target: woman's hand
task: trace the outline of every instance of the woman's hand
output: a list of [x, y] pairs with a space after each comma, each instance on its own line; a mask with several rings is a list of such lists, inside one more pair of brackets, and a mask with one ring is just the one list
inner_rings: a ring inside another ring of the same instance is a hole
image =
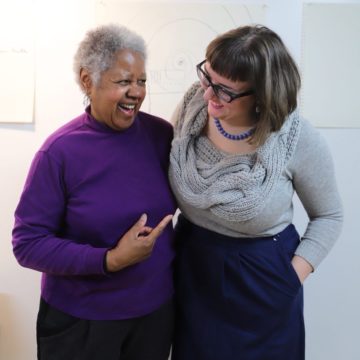
[[143, 214], [140, 218], [119, 241], [115, 247], [107, 252], [106, 257], [106, 267], [108, 272], [116, 272], [128, 266], [139, 262], [149, 257], [150, 256], [154, 245], [157, 238], [172, 219], [172, 215], [165, 216], [155, 228], [153, 228], [146, 226], [147, 219], [147, 215]]
[[299, 256], [295, 255], [292, 259], [292, 261], [291, 262], [298, 276], [301, 283], [303, 284], [305, 280], [313, 270], [313, 267], [303, 258]]

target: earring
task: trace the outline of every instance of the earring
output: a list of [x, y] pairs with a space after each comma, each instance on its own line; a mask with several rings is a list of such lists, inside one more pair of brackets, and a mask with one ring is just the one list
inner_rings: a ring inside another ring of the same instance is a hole
[[83, 99], [83, 106], [86, 107], [91, 103], [91, 99], [89, 95], [86, 93], [85, 92]]
[[255, 113], [259, 114], [260, 112], [260, 106], [258, 105], [256, 105], [255, 109]]

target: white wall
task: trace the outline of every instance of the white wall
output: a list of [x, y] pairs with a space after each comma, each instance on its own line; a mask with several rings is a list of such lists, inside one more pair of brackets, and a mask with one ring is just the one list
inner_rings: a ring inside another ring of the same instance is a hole
[[[78, 42], [94, 21], [93, 0], [65, 0], [59, 1], [37, 0], [33, 6], [37, 6], [36, 81], [34, 125], [0, 125], [0, 217], [1, 221], [0, 232], [0, 360], [36, 360], [35, 321], [39, 299], [40, 275], [32, 270], [21, 268], [13, 257], [11, 245], [11, 232], [13, 224], [13, 216], [32, 157], [47, 135], [82, 111], [82, 97], [73, 79], [72, 68], [72, 58]], [[360, 317], [357, 306], [360, 302], [360, 293], [357, 277], [360, 273], [360, 263], [357, 258], [360, 251], [356, 226], [359, 216], [360, 191], [357, 185], [360, 171], [357, 161], [360, 154], [360, 129], [321, 129], [331, 148], [334, 158], [339, 186], [345, 209], [345, 220], [343, 232], [338, 242], [328, 257], [305, 284], [305, 313], [307, 333], [307, 360], [360, 360], [358, 341]], [[279, 33], [299, 63], [301, 55], [301, 14], [303, 0], [269, 0], [265, 1], [236, 1], [240, 3], [266, 3], [268, 7], [267, 25]], [[296, 212], [295, 223], [301, 232], [306, 222], [306, 216], [296, 200]], [[0, 11], [4, 11], [6, 4], [0, 2]], [[336, 107], [336, 91], [332, 105]], [[336, 90], [336, 80], [330, 84]], [[213, 2], [207, 0], [197, 2]]]

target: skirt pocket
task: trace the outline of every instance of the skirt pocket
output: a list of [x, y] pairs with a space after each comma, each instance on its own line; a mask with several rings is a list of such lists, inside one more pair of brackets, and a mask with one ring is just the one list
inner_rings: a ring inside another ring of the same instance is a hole
[[285, 257], [283, 253], [277, 250], [277, 245], [273, 244], [267, 251], [260, 252], [242, 251], [236, 254], [228, 254], [224, 260], [224, 269], [223, 288], [225, 304], [228, 310], [229, 319], [247, 331], [253, 331], [261, 329], [267, 332], [276, 328], [287, 321], [291, 307], [302, 285], [290, 263]]
[[276, 243], [279, 253], [279, 254], [283, 259], [285, 266], [287, 266], [288, 270], [288, 275], [290, 280], [293, 284], [295, 288], [298, 288], [302, 286], [302, 284], [299, 277], [294, 268], [291, 262], [295, 252], [296, 246], [295, 248], [289, 247], [289, 248], [284, 245], [282, 241], [278, 241], [277, 244]]

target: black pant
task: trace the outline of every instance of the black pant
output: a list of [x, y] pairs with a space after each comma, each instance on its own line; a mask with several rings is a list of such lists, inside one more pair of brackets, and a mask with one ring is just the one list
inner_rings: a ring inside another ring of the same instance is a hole
[[103, 321], [79, 319], [64, 313], [54, 308], [41, 299], [37, 323], [38, 360], [47, 360], [168, 360], [173, 334], [173, 302], [170, 301], [152, 313], [141, 317], [125, 320], [107, 320]]

